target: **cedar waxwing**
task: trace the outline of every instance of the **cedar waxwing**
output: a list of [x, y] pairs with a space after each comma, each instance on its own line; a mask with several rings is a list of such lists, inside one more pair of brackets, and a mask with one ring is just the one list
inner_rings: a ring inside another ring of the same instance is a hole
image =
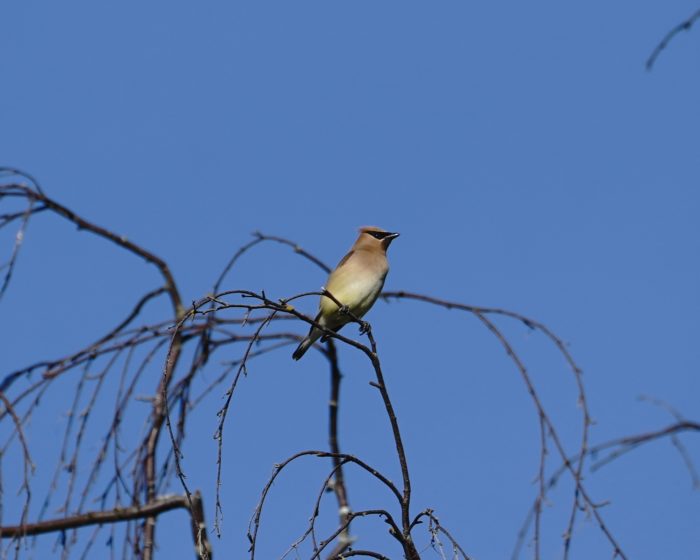
[[[325, 289], [349, 309], [348, 310], [359, 319], [371, 308], [380, 294], [389, 269], [386, 252], [393, 239], [400, 234], [389, 232], [377, 227], [361, 227], [359, 236], [350, 250], [331, 273], [326, 284]], [[336, 332], [352, 319], [346, 314], [341, 312], [337, 304], [328, 297], [321, 296], [317, 315], [315, 321], [326, 328]], [[299, 360], [313, 343], [323, 335], [322, 331], [312, 326], [307, 336], [299, 345], [293, 354], [293, 360]]]

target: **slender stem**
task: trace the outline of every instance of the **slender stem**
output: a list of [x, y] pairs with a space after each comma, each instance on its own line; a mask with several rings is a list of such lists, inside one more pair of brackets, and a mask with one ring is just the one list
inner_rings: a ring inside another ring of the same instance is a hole
[[[340, 392], [340, 388], [342, 377], [338, 362], [335, 344], [332, 339], [328, 341], [327, 354], [330, 363], [331, 385], [331, 392], [329, 404], [329, 446], [333, 455], [332, 460], [334, 468], [333, 489], [338, 503], [339, 519], [340, 524], [344, 524], [347, 520], [350, 510], [344, 477], [343, 460], [339, 457], [340, 451], [338, 436], [338, 419]], [[350, 528], [349, 523], [338, 544], [329, 555], [329, 559], [340, 556], [349, 548], [351, 541], [349, 532]]]
[[388, 391], [377, 352], [376, 342], [370, 328], [367, 332], [372, 351], [370, 357], [375, 373], [377, 384], [372, 383], [380, 392], [391, 426], [403, 481], [403, 490], [401, 504], [401, 520], [403, 537], [402, 543], [406, 560], [414, 560], [420, 558], [411, 537], [410, 507], [411, 495], [411, 484], [406, 456], [398, 422]]

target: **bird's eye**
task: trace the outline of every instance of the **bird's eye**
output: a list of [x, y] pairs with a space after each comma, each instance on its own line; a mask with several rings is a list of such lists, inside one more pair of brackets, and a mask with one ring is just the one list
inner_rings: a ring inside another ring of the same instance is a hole
[[379, 240], [383, 239], [387, 234], [384, 232], [379, 232], [371, 231], [373, 232], [368, 232], [370, 235]]

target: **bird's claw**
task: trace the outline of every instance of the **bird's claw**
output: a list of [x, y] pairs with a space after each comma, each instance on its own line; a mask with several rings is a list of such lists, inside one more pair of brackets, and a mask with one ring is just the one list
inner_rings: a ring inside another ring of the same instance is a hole
[[368, 333], [371, 329], [371, 327], [369, 323], [365, 321], [360, 321], [360, 326], [359, 331], [360, 335], [362, 335]]
[[347, 305], [343, 305], [339, 308], [339, 312], [342, 314], [346, 315], [350, 313], [350, 310], [348, 306]]

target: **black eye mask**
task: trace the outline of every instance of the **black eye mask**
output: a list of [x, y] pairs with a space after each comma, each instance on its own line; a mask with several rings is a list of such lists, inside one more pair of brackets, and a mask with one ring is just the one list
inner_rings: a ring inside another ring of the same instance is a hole
[[378, 232], [372, 231], [370, 232], [366, 232], [368, 233], [373, 237], [379, 240], [384, 239], [390, 233], [386, 232]]

